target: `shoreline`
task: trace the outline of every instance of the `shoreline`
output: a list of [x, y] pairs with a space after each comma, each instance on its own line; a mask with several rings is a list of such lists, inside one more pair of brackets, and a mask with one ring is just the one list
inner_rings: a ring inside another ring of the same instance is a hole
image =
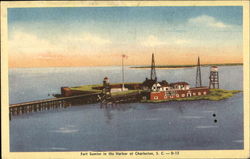
[[[154, 67], [157, 69], [179, 69], [190, 68], [195, 67], [198, 65], [159, 65]], [[244, 64], [242, 63], [230, 63], [232, 64], [228, 63], [230, 64], [201, 64], [201, 67], [217, 66], [239, 66]], [[149, 69], [152, 67], [150, 66], [132, 66], [128, 68], [137, 69]]]
[[[179, 69], [192, 68], [197, 66], [183, 67], [157, 67], [157, 66], [154, 68], [159, 69], [169, 69], [167, 70], [175, 69]], [[130, 67], [130, 69], [151, 69], [151, 65], [150, 67]]]
[[[80, 66], [76, 65], [78, 66], [42, 66], [24, 67], [18, 66], [16, 67], [12, 66], [8, 66], [9, 69], [38, 69], [55, 68], [80, 68], [84, 67], [88, 68], [101, 67], [120, 67], [120, 65], [78, 65]], [[159, 65], [155, 67], [158, 68], [162, 68], [160, 67], [167, 68], [179, 68], [181, 67], [185, 68], [190, 67], [195, 67], [198, 65], [191, 64], [188, 64], [184, 65]], [[227, 63], [223, 64], [201, 64], [201, 66], [230, 66], [243, 65], [243, 63]], [[149, 68], [152, 66], [146, 65], [123, 65], [131, 68]]]

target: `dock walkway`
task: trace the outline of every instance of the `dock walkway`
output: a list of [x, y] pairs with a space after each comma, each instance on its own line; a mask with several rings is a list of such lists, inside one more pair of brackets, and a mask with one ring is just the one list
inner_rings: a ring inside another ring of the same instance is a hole
[[10, 104], [9, 108], [9, 112], [10, 120], [12, 115], [17, 115], [32, 112], [34, 112], [46, 110], [57, 108], [63, 108], [71, 106], [72, 104], [79, 103], [87, 104], [90, 103], [94, 103], [98, 102], [98, 95], [100, 95], [100, 93], [93, 93], [91, 94], [86, 94], [78, 95], [67, 97], [54, 98], [41, 100], [27, 102], [14, 104]]
[[100, 99], [101, 93], [97, 93], [85, 94], [78, 95], [66, 97], [53, 98], [49, 99], [40, 100], [27, 102], [14, 104], [10, 104], [9, 109], [9, 114], [10, 120], [13, 115], [19, 115], [32, 112], [35, 112], [47, 110], [58, 108], [65, 108], [70, 106], [77, 105], [88, 104], [101, 102], [101, 108], [103, 108], [103, 104], [106, 105], [109, 103], [115, 104], [120, 103], [133, 102], [137, 102], [140, 98], [140, 92], [138, 91], [139, 92], [134, 92], [132, 93], [119, 95], [111, 96], [111, 98], [107, 99]]

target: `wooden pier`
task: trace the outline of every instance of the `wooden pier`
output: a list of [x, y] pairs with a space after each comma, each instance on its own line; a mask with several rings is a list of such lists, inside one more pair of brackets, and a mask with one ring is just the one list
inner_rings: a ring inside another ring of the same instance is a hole
[[68, 107], [72, 105], [82, 104], [97, 103], [98, 101], [98, 95], [100, 95], [100, 93], [94, 93], [90, 94], [85, 94], [67, 97], [54, 98], [41, 100], [34, 101], [22, 103], [15, 104], [11, 104], [9, 107], [9, 116], [11, 121], [11, 116], [16, 115], [18, 115], [33, 112], [41, 111], [59, 108], [64, 108]]
[[110, 106], [110, 105], [114, 106], [115, 104], [122, 103], [133, 102], [137, 102], [141, 99], [140, 95], [140, 91], [132, 93], [123, 95], [117, 95], [103, 98], [99, 98], [104, 94], [100, 93], [96, 93], [77, 95], [68, 97], [64, 97], [47, 99], [28, 102], [15, 104], [11, 104], [9, 107], [9, 116], [11, 121], [11, 117], [15, 115], [19, 115], [27, 113], [42, 111], [53, 109], [71, 107], [69, 106], [88, 104], [101, 102], [101, 108], [106, 108]]

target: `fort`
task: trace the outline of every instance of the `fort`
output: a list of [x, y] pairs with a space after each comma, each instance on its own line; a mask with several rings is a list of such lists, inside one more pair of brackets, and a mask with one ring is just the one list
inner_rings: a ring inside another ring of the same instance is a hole
[[99, 98], [101, 102], [106, 103], [115, 103], [120, 102], [114, 100], [116, 96], [124, 97], [125, 99], [127, 95], [137, 94], [136, 95], [139, 102], [160, 102], [189, 100], [220, 100], [225, 99], [231, 97], [236, 93], [241, 92], [236, 90], [227, 90], [219, 89], [219, 77], [218, 66], [211, 66], [210, 71], [209, 82], [209, 86], [203, 86], [201, 78], [201, 69], [200, 58], [198, 57], [195, 82], [195, 87], [191, 87], [190, 84], [184, 81], [179, 82], [169, 83], [165, 80], [159, 81], [157, 79], [155, 67], [155, 63], [154, 54], [152, 54], [151, 70], [150, 74], [150, 78], [146, 78], [145, 81], [136, 83], [118, 83], [110, 84], [108, 76], [103, 79], [103, 84], [91, 85], [86, 85], [74, 87], [62, 87], [61, 92], [61, 96], [65, 97], [74, 95], [83, 94], [94, 93], [99, 92], [103, 96]]
[[[150, 78], [147, 78], [142, 82], [125, 83], [123, 74], [123, 78], [122, 83], [110, 83], [110, 79], [108, 77], [104, 77], [102, 84], [89, 85], [85, 85], [72, 87], [61, 87], [61, 93], [55, 95], [54, 94], [55, 98], [21, 103], [13, 104], [9, 105], [9, 117], [22, 114], [27, 113], [59, 108], [64, 108], [72, 106], [95, 103], [100, 103], [100, 108], [112, 107], [119, 103], [136, 102], [148, 102], [153, 103], [173, 101], [207, 100], [220, 100], [232, 97], [236, 93], [241, 92], [237, 90], [227, 90], [219, 89], [219, 71], [218, 66], [212, 66], [210, 69], [209, 82], [209, 86], [202, 86], [200, 63], [200, 58], [198, 57], [195, 82], [195, 86], [193, 87], [188, 83], [184, 81], [178, 81], [170, 83], [165, 80], [159, 81], [157, 80], [155, 63], [154, 54], [152, 54], [151, 70], [150, 74]], [[122, 69], [122, 73], [124, 74], [124, 69]]]

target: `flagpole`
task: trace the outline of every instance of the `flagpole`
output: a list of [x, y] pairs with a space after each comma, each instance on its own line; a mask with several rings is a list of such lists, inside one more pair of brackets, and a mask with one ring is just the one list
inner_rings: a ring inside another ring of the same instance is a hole
[[124, 89], [124, 58], [122, 54], [122, 92]]

